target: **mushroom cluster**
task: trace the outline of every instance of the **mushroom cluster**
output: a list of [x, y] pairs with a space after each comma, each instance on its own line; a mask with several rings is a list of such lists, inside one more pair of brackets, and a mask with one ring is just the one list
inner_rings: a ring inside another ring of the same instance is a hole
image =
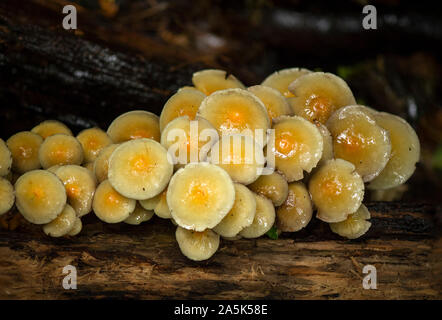
[[357, 104], [352, 92], [344, 80], [332, 74], [297, 68], [275, 71], [259, 85], [247, 87], [235, 77], [221, 70], [202, 70], [192, 76], [193, 85], [179, 89], [165, 104], [160, 116], [143, 110], [130, 111], [117, 117], [104, 132], [101, 128], [88, 128], [75, 136], [65, 124], [55, 120], [44, 121], [29, 131], [18, 132], [5, 142], [0, 139], [0, 216], [16, 207], [28, 222], [40, 225], [48, 237], [76, 236], [82, 229], [82, 217], [91, 212], [104, 222], [138, 225], [149, 220], [154, 216], [171, 221], [176, 227], [176, 239], [183, 254], [194, 261], [208, 260], [217, 250], [221, 239], [228, 240], [259, 237], [270, 232], [296, 232], [306, 227], [315, 213], [317, 218], [329, 224], [332, 232], [349, 239], [355, 239], [365, 234], [370, 227], [370, 211], [362, 204], [366, 184], [372, 190], [388, 190], [405, 183], [413, 173], [420, 154], [419, 140], [413, 128], [402, 118]]

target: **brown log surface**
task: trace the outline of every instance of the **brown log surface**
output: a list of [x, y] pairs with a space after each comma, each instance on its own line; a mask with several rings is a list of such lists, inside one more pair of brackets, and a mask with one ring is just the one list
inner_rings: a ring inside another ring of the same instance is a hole
[[[351, 241], [342, 239], [330, 232], [326, 224], [314, 219], [306, 230], [298, 233], [284, 234], [276, 241], [265, 237], [252, 240], [222, 241], [219, 251], [208, 261], [198, 263], [189, 260], [181, 254], [174, 237], [175, 228], [170, 222], [156, 218], [140, 226], [119, 225], [106, 225], [98, 222], [92, 213], [80, 236], [69, 239], [55, 239], [46, 237], [38, 227], [25, 224], [13, 231], [0, 230], [0, 299], [76, 299], [80, 298], [193, 299], [442, 299], [442, 243], [439, 230], [434, 221], [436, 207], [428, 205], [407, 205], [396, 203], [373, 203], [368, 206], [372, 214], [372, 228], [363, 238]], [[63, 275], [62, 268], [69, 264], [74, 265], [78, 272], [78, 290], [64, 290], [62, 286]], [[375, 291], [362, 288], [362, 267], [369, 264], [377, 268], [378, 287]]]

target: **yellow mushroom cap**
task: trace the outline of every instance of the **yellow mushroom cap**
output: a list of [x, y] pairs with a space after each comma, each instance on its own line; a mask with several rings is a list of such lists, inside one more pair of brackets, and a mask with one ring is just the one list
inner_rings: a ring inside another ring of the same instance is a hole
[[283, 174], [289, 182], [299, 180], [303, 178], [303, 171], [310, 172], [318, 163], [322, 156], [323, 148], [323, 139], [321, 134], [316, 126], [303, 118], [296, 116], [283, 116], [275, 120], [273, 127], [275, 136], [274, 146], [270, 149], [267, 145], [267, 152], [272, 151], [275, 156], [275, 162], [277, 170]]
[[202, 70], [193, 74], [192, 81], [196, 88], [208, 96], [216, 91], [232, 88], [238, 88], [245, 89], [245, 87], [236, 77], [231, 74], [227, 74], [225, 70], [209, 69], [205, 69], [207, 70]]
[[92, 201], [96, 186], [94, 177], [88, 169], [77, 165], [67, 165], [58, 167], [55, 171], [55, 173], [62, 181], [65, 187], [69, 204], [73, 207], [79, 218], [89, 213], [92, 209]]
[[152, 139], [156, 141], [160, 141], [160, 136], [159, 117], [156, 115], [150, 112], [142, 110], [133, 110], [125, 113], [117, 117], [110, 125], [107, 131], [107, 133], [114, 143], [119, 143], [131, 140], [143, 138]]
[[369, 111], [368, 113], [364, 106], [352, 105], [337, 110], [327, 121], [327, 125], [333, 138], [333, 148], [335, 158], [340, 158], [355, 164], [356, 170], [365, 182], [373, 180], [383, 169], [389, 160], [391, 152], [391, 145], [388, 131], [379, 126]]
[[255, 141], [252, 137], [238, 134], [232, 134], [228, 135], [223, 135], [219, 141], [215, 143], [211, 149], [210, 156], [210, 162], [217, 165], [226, 170], [234, 182], [242, 183], [247, 185], [255, 181], [261, 174], [265, 163], [265, 159], [262, 146]]
[[66, 204], [62, 212], [53, 220], [49, 223], [44, 225], [43, 228], [44, 233], [52, 237], [60, 237], [66, 235], [71, 232], [75, 225], [76, 219], [77, 219], [75, 211], [70, 205]]
[[276, 213], [277, 217], [277, 225], [278, 229], [284, 232], [296, 232], [307, 226], [312, 217], [313, 210], [310, 195], [305, 185], [301, 182], [295, 182], [288, 185], [288, 194], [287, 198], [280, 208], [278, 208]]
[[289, 90], [293, 93], [294, 97], [290, 99], [290, 104], [295, 115], [301, 116], [312, 122], [317, 121], [325, 123], [333, 112], [342, 107], [357, 104], [350, 89], [344, 80], [334, 74], [319, 72], [313, 72], [300, 77], [289, 86]]
[[420, 157], [420, 143], [417, 135], [413, 128], [403, 119], [394, 115], [382, 112], [375, 115], [375, 119], [377, 124], [389, 132], [391, 144], [391, 157], [384, 168], [376, 178], [369, 183], [368, 188], [371, 189], [387, 189], [395, 187], [407, 181], [415, 171], [416, 165]]
[[0, 177], [2, 177], [6, 176], [10, 173], [12, 165], [12, 157], [11, 153], [6, 144], [1, 138], [0, 140]]
[[254, 192], [260, 194], [268, 198], [273, 202], [274, 206], [279, 206], [283, 204], [287, 197], [288, 193], [288, 184], [285, 178], [280, 174], [276, 172], [266, 175], [262, 175], [254, 182], [247, 186]]
[[170, 181], [167, 193], [167, 202], [173, 218], [177, 224], [184, 228], [199, 231], [203, 231], [208, 228], [213, 228], [222, 220], [231, 209], [234, 203], [235, 197], [235, 191], [233, 183], [227, 172], [218, 166], [207, 163], [190, 163], [175, 173]]
[[268, 113], [268, 115], [271, 120], [280, 116], [285, 115], [291, 115], [292, 111], [290, 106], [287, 100], [279, 91], [273, 88], [263, 85], [256, 85], [246, 89], [251, 92], [261, 100], [266, 108]]
[[66, 204], [67, 198], [64, 186], [61, 180], [54, 174], [48, 171], [42, 170], [32, 170], [19, 177], [15, 184], [16, 196], [16, 204], [19, 211], [24, 217], [28, 221], [35, 224], [46, 224], [55, 219], [61, 212], [64, 208]]
[[93, 170], [95, 175], [98, 182], [101, 182], [107, 179], [108, 179], [109, 159], [113, 152], [119, 145], [120, 144], [111, 144], [100, 151], [95, 161], [94, 162]]
[[310, 70], [301, 68], [286, 68], [288, 69], [283, 69], [275, 72], [268, 76], [262, 83], [263, 86], [271, 87], [277, 90], [287, 98], [293, 97], [293, 95], [288, 89], [290, 84], [297, 79], [302, 76], [311, 72]]
[[166, 150], [162, 145], [155, 141], [150, 139], [137, 139], [123, 143], [114, 150], [109, 160], [109, 171], [108, 173], [109, 181], [116, 190], [123, 195], [129, 198], [140, 200], [148, 199], [153, 197], [160, 193], [167, 185], [173, 172], [173, 166], [172, 161]]
[[366, 207], [363, 203], [358, 210], [354, 213], [349, 215], [346, 220], [342, 221], [343, 222], [331, 223], [329, 224], [331, 231], [343, 237], [350, 239], [355, 239], [360, 237], [366, 233], [370, 229], [371, 223], [366, 220], [370, 219], [370, 213]]
[[15, 200], [15, 198], [14, 189], [12, 185], [9, 181], [5, 179], [0, 177], [0, 215], [1, 215], [7, 212], [13, 207]]
[[356, 211], [360, 206], [362, 202], [364, 194], [364, 185], [361, 177], [355, 170], [355, 166], [351, 163], [342, 159], [335, 159], [328, 161], [313, 174], [309, 182], [309, 189], [313, 202], [318, 209], [317, 217], [326, 222], [339, 222], [345, 220], [348, 215]]
[[256, 211], [254, 219], [252, 224], [242, 230], [239, 234], [240, 235], [245, 238], [257, 238], [263, 235], [271, 229], [274, 224], [276, 215], [274, 205], [273, 207], [272, 201], [263, 196], [256, 194], [254, 194], [256, 202]]
[[43, 142], [43, 138], [36, 134], [29, 131], [22, 131], [11, 136], [6, 142], [12, 156], [12, 167], [13, 171], [20, 173], [24, 173], [28, 171], [37, 169], [41, 167], [39, 157], [39, 151], [40, 147]]
[[184, 116], [188, 116], [190, 120], [194, 119], [201, 103], [206, 96], [205, 94], [198, 90], [194, 88], [189, 87], [185, 87], [178, 90], [175, 94], [171, 96], [165, 104], [160, 115], [159, 123], [161, 132], [164, 130], [168, 123], [169, 123], [176, 118]]
[[93, 210], [98, 218], [103, 221], [107, 223], [117, 223], [122, 222], [127, 219], [130, 215], [135, 209], [136, 205], [136, 200], [130, 199], [122, 195], [115, 190], [112, 186], [108, 180], [104, 180], [97, 188], [93, 200]]
[[83, 149], [79, 141], [74, 137], [69, 135], [61, 134], [55, 134], [46, 138], [42, 144], [38, 153], [39, 157], [42, 167], [46, 169], [52, 166], [57, 165], [65, 165], [72, 164], [79, 165], [83, 162], [84, 156]]
[[77, 135], [77, 139], [83, 147], [84, 153], [84, 162], [93, 162], [96, 158], [101, 150], [108, 145], [112, 144], [112, 141], [105, 131], [99, 128], [90, 128], [82, 131]]
[[236, 236], [242, 230], [246, 227], [250, 226], [253, 222], [256, 210], [256, 200], [253, 192], [251, 192], [248, 188], [241, 184], [235, 182], [235, 200], [234, 204], [232, 208], [219, 224], [212, 229], [221, 236], [230, 238]]
[[124, 220], [125, 223], [133, 225], [138, 225], [144, 222], [148, 221], [153, 217], [154, 213], [152, 210], [147, 210], [142, 207], [138, 202], [133, 212], [131, 213], [130, 213], [129, 217]]
[[188, 258], [195, 261], [200, 261], [209, 259], [217, 250], [219, 246], [219, 235], [209, 229], [199, 232], [191, 230], [188, 230], [179, 226], [178, 225], [176, 232], [176, 239], [180, 248], [181, 252]]
[[77, 217], [75, 220], [73, 228], [69, 231], [67, 235], [70, 236], [75, 236], [81, 232], [82, 228], [82, 223], [81, 219]]
[[253, 94], [247, 90], [239, 89], [226, 89], [214, 93], [203, 100], [199, 109], [198, 114], [209, 121], [213, 125], [220, 135], [227, 134], [238, 133], [253, 137], [256, 141], [264, 146], [266, 142], [266, 132], [270, 127], [270, 120], [268, 116], [267, 111], [263, 103]]
[[72, 133], [70, 129], [63, 123], [57, 120], [45, 120], [33, 128], [31, 131], [39, 135], [44, 139], [45, 139], [49, 136], [56, 134], [64, 134], [72, 136]]

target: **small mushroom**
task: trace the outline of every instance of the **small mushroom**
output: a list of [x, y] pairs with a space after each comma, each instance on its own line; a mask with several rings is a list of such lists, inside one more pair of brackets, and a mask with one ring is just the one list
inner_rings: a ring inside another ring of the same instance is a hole
[[5, 142], [0, 137], [0, 177], [4, 177], [10, 174], [12, 165], [12, 155]]
[[369, 183], [368, 188], [377, 190], [380, 189], [389, 189], [400, 185], [406, 182], [414, 172], [420, 157], [420, 143], [415, 131], [405, 120], [397, 116], [387, 113], [382, 112], [375, 115], [376, 123], [383, 128], [388, 131], [391, 143], [391, 156], [385, 167], [376, 178]]
[[217, 165], [226, 170], [234, 182], [245, 184], [249, 184], [257, 180], [261, 174], [265, 163], [264, 153], [261, 145], [257, 143], [254, 139], [249, 136], [234, 134], [223, 135], [219, 141], [215, 143], [211, 149], [210, 156], [210, 162]]
[[176, 230], [176, 239], [178, 243], [180, 249], [183, 254], [188, 258], [195, 261], [201, 261], [206, 260], [213, 256], [218, 249], [220, 240], [220, 236], [211, 230], [210, 229], [200, 232], [195, 231], [186, 229], [178, 226]]
[[173, 164], [165, 148], [159, 143], [153, 140], [144, 138], [128, 141], [123, 143], [114, 150], [109, 160], [108, 178], [114, 189], [126, 197], [138, 200], [142, 200], [152, 198], [161, 192], [167, 185], [173, 172]]
[[83, 148], [78, 140], [74, 137], [69, 135], [61, 134], [55, 134], [46, 138], [43, 143], [42, 143], [38, 153], [41, 165], [45, 169], [55, 165], [68, 165], [70, 164], [79, 165], [83, 162], [84, 156]]
[[209, 69], [205, 69], [207, 70], [202, 70], [193, 74], [192, 81], [196, 88], [202, 92], [206, 95], [209, 95], [217, 91], [227, 89], [234, 88], [238, 88], [245, 89], [245, 87], [234, 75], [228, 74], [223, 70]]
[[48, 171], [42, 170], [32, 170], [19, 177], [15, 184], [16, 198], [16, 204], [17, 208], [24, 218], [30, 222], [36, 224], [47, 224], [56, 218], [62, 211], [66, 204], [67, 198], [65, 188], [61, 180], [54, 174]]
[[176, 118], [184, 116], [188, 116], [190, 120], [194, 119], [201, 103], [206, 96], [205, 94], [198, 90], [194, 88], [190, 87], [185, 87], [180, 89], [173, 95], [168, 99], [162, 110], [160, 115], [159, 122], [161, 133], [165, 129], [168, 124], [169, 123]]
[[248, 188], [241, 184], [235, 182], [235, 200], [234, 204], [232, 208], [223, 219], [220, 223], [213, 228], [213, 231], [224, 237], [232, 238], [238, 235], [238, 233], [246, 227], [250, 226], [253, 222], [256, 210], [256, 201], [254, 193], [249, 190]]
[[321, 122], [315, 122], [315, 124], [319, 130], [320, 133], [323, 138], [323, 149], [322, 156], [319, 162], [318, 161], [318, 166], [322, 166], [325, 162], [334, 158], [333, 147], [333, 140], [330, 132], [325, 125], [320, 123]]
[[127, 112], [117, 117], [110, 125], [107, 131], [108, 135], [114, 143], [119, 143], [135, 139], [146, 138], [154, 140], [158, 142], [160, 141], [160, 136], [159, 117], [156, 115], [150, 112], [142, 110], [137, 110], [133, 111]]
[[288, 184], [285, 178], [281, 174], [274, 172], [268, 175], [262, 175], [254, 182], [247, 186], [254, 192], [260, 194], [268, 198], [272, 201], [274, 206], [279, 206], [283, 204], [286, 199], [288, 195]]
[[231, 209], [235, 200], [235, 192], [234, 185], [230, 177], [226, 171], [218, 166], [207, 163], [190, 163], [176, 172], [170, 181], [167, 193], [167, 203], [171, 211], [172, 217], [180, 227], [197, 231], [201, 231], [215, 227], [227, 214]]
[[72, 136], [73, 135], [70, 129], [63, 123], [57, 120], [45, 120], [30, 130], [33, 132], [39, 135], [44, 139], [45, 139], [50, 136], [56, 134], [64, 134]]
[[171, 219], [172, 217], [171, 212], [167, 203], [167, 187], [163, 192], [159, 194], [159, 200], [156, 205], [154, 209], [154, 214], [163, 219]]
[[355, 239], [360, 237], [366, 233], [370, 229], [371, 223], [366, 220], [370, 219], [370, 213], [365, 205], [362, 204], [358, 210], [354, 214], [349, 214], [345, 221], [334, 223], [329, 224], [331, 231], [343, 237], [350, 239]]
[[119, 145], [120, 144], [111, 144], [100, 151], [95, 161], [94, 162], [93, 170], [96, 178], [98, 182], [101, 182], [107, 179], [108, 179], [109, 159], [113, 152]]
[[97, 157], [100, 151], [105, 147], [113, 143], [112, 141], [105, 131], [99, 128], [90, 128], [82, 131], [77, 135], [77, 139], [83, 147], [84, 155], [84, 162], [93, 162]]
[[286, 68], [288, 69], [283, 69], [275, 72], [268, 76], [260, 85], [271, 87], [277, 90], [287, 98], [290, 98], [294, 96], [288, 89], [290, 84], [297, 79], [302, 76], [311, 72], [310, 70], [301, 68]]
[[70, 236], [74, 236], [78, 235], [81, 231], [83, 226], [82, 223], [81, 219], [77, 217], [75, 220], [73, 228], [69, 231], [67, 235]]
[[283, 232], [295, 232], [300, 230], [307, 226], [312, 217], [313, 210], [310, 195], [305, 185], [301, 182], [294, 182], [288, 185], [288, 194], [287, 198], [280, 208], [278, 208], [276, 212], [277, 228]]
[[309, 182], [309, 189], [313, 202], [318, 209], [317, 217], [326, 222], [337, 222], [344, 221], [348, 215], [355, 212], [360, 206], [362, 202], [364, 194], [364, 184], [362, 179], [359, 174], [355, 171], [355, 166], [351, 163], [342, 159], [334, 159], [328, 161], [313, 174]]
[[68, 202], [74, 209], [78, 217], [81, 217], [89, 213], [92, 209], [92, 202], [96, 186], [94, 177], [88, 169], [77, 165], [67, 165], [65, 166], [61, 166], [55, 170], [55, 174], [59, 177], [65, 186]]
[[245, 238], [257, 238], [263, 235], [271, 229], [274, 224], [276, 215], [275, 214], [275, 209], [273, 205], [272, 201], [263, 196], [256, 194], [254, 194], [256, 202], [256, 211], [254, 219], [250, 226], [244, 228], [239, 234], [241, 236]]
[[15, 200], [14, 188], [10, 182], [4, 178], [0, 178], [0, 216], [4, 214], [10, 210], [13, 207]]
[[296, 116], [282, 116], [276, 120], [273, 126], [275, 137], [274, 146], [270, 149], [267, 145], [267, 152], [272, 151], [275, 156], [275, 161], [276, 169], [284, 175], [289, 183], [302, 179], [304, 175], [303, 171], [310, 172], [318, 163], [322, 156], [323, 148], [323, 138], [318, 128], [313, 124], [303, 118]]
[[[174, 155], [176, 159], [175, 169], [178, 169], [191, 162], [196, 162], [205, 161], [211, 146], [219, 139], [213, 126], [204, 118], [197, 116], [192, 120], [187, 116], [181, 116], [169, 122], [162, 132], [161, 137], [161, 145]], [[206, 135], [206, 130], [213, 130], [214, 136], [210, 135]], [[176, 149], [174, 154], [172, 148]]]
[[77, 219], [75, 211], [70, 205], [66, 204], [62, 212], [53, 220], [47, 224], [43, 225], [43, 230], [46, 235], [53, 237], [61, 237], [66, 235], [71, 232], [75, 225], [76, 219]]
[[327, 122], [327, 125], [333, 138], [333, 148], [335, 158], [340, 158], [349, 161], [355, 165], [356, 170], [365, 182], [373, 180], [383, 169], [389, 160], [391, 152], [391, 145], [389, 135], [387, 131], [376, 124], [375, 120], [369, 112], [368, 114], [364, 106], [353, 105], [341, 108], [332, 115]]
[[301, 116], [312, 122], [318, 121], [322, 123], [326, 123], [332, 113], [342, 107], [356, 104], [353, 94], [344, 80], [334, 74], [319, 72], [312, 72], [296, 79], [288, 88], [293, 93], [294, 97], [290, 99], [290, 104], [295, 115]]
[[273, 88], [267, 86], [261, 85], [256, 85], [246, 89], [251, 92], [261, 100], [266, 108], [268, 113], [268, 115], [271, 120], [280, 116], [285, 115], [291, 115], [292, 111], [290, 106], [286, 98], [277, 90]]
[[199, 109], [198, 114], [209, 121], [213, 125], [220, 135], [236, 133], [251, 136], [260, 144], [265, 145], [266, 141], [266, 132], [270, 127], [270, 120], [268, 116], [267, 111], [263, 103], [253, 94], [247, 90], [239, 89], [227, 89], [218, 91], [207, 97], [203, 100]]
[[94, 195], [92, 207], [97, 217], [101, 220], [107, 223], [117, 223], [122, 222], [127, 219], [130, 215], [135, 209], [136, 205], [136, 200], [127, 198], [116, 191], [112, 186], [108, 180], [104, 180], [97, 188]]
[[39, 169], [41, 166], [39, 158], [39, 149], [43, 142], [43, 138], [35, 133], [28, 131], [23, 131], [13, 135], [8, 139], [6, 143], [11, 153], [12, 157], [12, 168], [14, 172], [20, 173], [24, 173], [32, 170]]
[[139, 225], [144, 222], [148, 221], [153, 217], [154, 213], [152, 210], [147, 210], [142, 207], [138, 202], [133, 212], [131, 213], [130, 213], [129, 217], [124, 220], [125, 223], [133, 225]]

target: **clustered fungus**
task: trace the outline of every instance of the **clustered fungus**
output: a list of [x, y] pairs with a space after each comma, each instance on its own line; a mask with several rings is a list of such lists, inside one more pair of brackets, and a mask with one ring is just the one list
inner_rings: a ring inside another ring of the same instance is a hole
[[82, 217], [92, 212], [104, 223], [123, 223], [135, 226], [159, 218], [169, 220], [176, 228], [175, 236], [180, 250], [187, 258], [197, 261], [209, 259], [219, 248], [221, 239], [231, 241], [287, 232], [296, 232], [305, 228], [314, 217], [329, 224], [331, 231], [344, 238], [353, 239], [363, 236], [370, 228], [370, 212], [364, 204], [365, 185], [375, 193], [386, 193], [406, 189], [405, 183], [413, 173], [420, 156], [420, 144], [414, 129], [400, 117], [357, 104], [352, 92], [344, 80], [332, 74], [291, 67], [273, 73], [259, 85], [246, 87], [236, 77], [221, 70], [208, 69], [197, 72], [192, 77], [193, 86], [182, 87], [166, 101], [160, 116], [144, 110], [129, 111], [117, 117], [106, 130], [94, 127], [83, 130], [76, 137], [65, 124], [56, 120], [44, 121], [28, 131], [18, 132], [5, 142], [0, 138], [0, 215], [17, 209], [27, 221], [41, 226], [44, 233], [51, 237], [71, 237], [79, 234], [83, 227]]

